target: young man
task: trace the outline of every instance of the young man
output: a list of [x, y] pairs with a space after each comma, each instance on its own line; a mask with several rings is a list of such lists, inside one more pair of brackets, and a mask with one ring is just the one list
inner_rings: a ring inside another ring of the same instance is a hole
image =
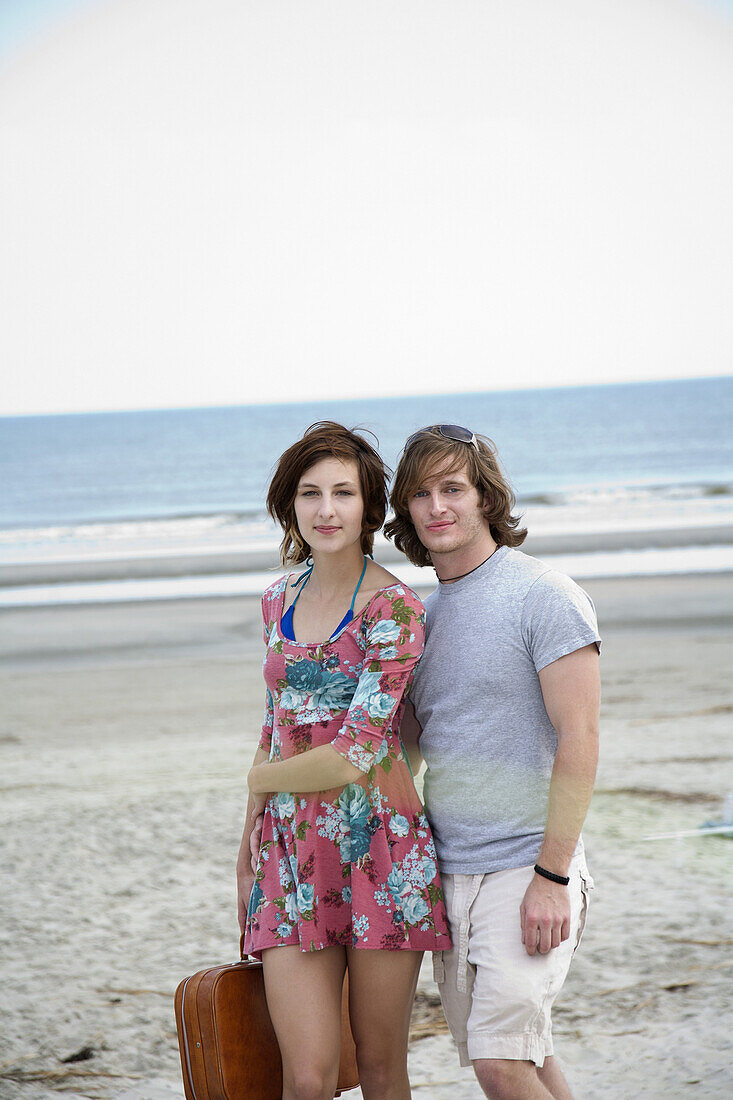
[[472, 1064], [485, 1095], [496, 1100], [572, 1100], [570, 1090], [552, 1055], [550, 1010], [565, 978], [582, 931], [592, 882], [587, 871], [580, 832], [589, 804], [597, 764], [600, 642], [591, 599], [571, 579], [516, 549], [527, 535], [512, 512], [514, 498], [489, 440], [457, 425], [438, 425], [409, 437], [396, 473], [391, 502], [395, 517], [385, 531], [414, 564], [434, 566], [440, 584], [427, 600], [427, 641], [410, 696], [415, 711], [403, 721], [402, 734], [407, 746], [418, 742], [427, 767], [423, 793], [437, 848], [454, 948], [433, 957], [436, 979], [462, 1065]]

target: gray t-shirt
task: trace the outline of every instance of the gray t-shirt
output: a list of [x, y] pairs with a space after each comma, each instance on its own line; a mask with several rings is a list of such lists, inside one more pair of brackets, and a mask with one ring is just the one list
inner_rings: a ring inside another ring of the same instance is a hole
[[544, 706], [538, 672], [552, 661], [594, 642], [600, 647], [594, 607], [588, 595], [568, 577], [520, 551], [501, 546], [479, 569], [454, 584], [442, 585], [426, 599], [427, 627], [425, 651], [415, 674], [411, 695], [422, 730], [420, 745], [427, 767], [423, 793], [442, 872], [474, 874], [534, 864], [541, 845], [546, 819], [549, 782], [558, 740]]

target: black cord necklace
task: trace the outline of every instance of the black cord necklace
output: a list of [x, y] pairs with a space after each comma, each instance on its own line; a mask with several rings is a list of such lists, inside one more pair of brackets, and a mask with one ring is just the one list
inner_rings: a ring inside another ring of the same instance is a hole
[[499, 548], [499, 546], [495, 546], [495, 548], [487, 558], [472, 569], [465, 573], [452, 578], [442, 578], [438, 577], [438, 582], [444, 584], [459, 580], [464, 578], [483, 566]]

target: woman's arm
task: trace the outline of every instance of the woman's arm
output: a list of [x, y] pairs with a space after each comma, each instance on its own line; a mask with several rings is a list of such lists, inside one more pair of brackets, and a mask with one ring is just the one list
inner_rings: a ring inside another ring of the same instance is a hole
[[330, 745], [325, 745], [308, 750], [284, 761], [269, 763], [255, 763], [248, 776], [249, 790], [255, 796], [275, 791], [298, 792], [308, 793], [343, 786], [362, 778], [363, 774], [355, 765], [351, 764]]
[[[262, 816], [268, 791], [258, 794], [249, 790], [242, 836], [236, 864], [238, 903], [238, 917], [240, 930], [244, 932], [249, 902], [254, 880], [262, 823]], [[274, 725], [274, 701], [269, 687], [266, 691], [264, 715], [259, 744], [253, 759], [253, 769], [268, 761], [272, 748]], [[263, 633], [263, 641], [266, 648], [273, 624], [271, 603], [276, 587], [271, 586], [263, 595], [261, 604]]]
[[284, 761], [263, 764], [252, 769], [247, 779], [252, 793], [275, 791], [309, 792], [341, 787], [357, 781], [370, 771], [389, 731], [424, 645], [424, 609], [416, 596], [399, 585], [388, 592], [381, 593], [370, 607], [370, 616], [366, 632], [366, 650], [359, 680], [341, 728], [331, 744], [308, 750]]
[[331, 746], [366, 775], [382, 759], [386, 768], [391, 762], [384, 760], [386, 735], [395, 727], [396, 718], [411, 683], [414, 670], [422, 654], [424, 645], [424, 607], [415, 594], [398, 584], [380, 593], [370, 611], [370, 617], [366, 625], [366, 652], [358, 685], [344, 722]]

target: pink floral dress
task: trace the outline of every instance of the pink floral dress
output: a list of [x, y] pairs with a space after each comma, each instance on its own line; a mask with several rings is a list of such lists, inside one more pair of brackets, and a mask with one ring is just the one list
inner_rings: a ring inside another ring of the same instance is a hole
[[342, 788], [305, 794], [280, 792], [271, 796], [266, 804], [258, 864], [247, 917], [245, 951], [255, 955], [272, 946], [297, 945], [305, 952], [340, 945], [369, 949], [443, 950], [451, 946], [433, 839], [397, 734], [404, 700], [424, 643], [424, 607], [415, 594], [399, 582], [384, 588], [334, 638], [322, 644], [290, 642], [279, 628], [288, 578], [282, 578], [266, 590], [262, 602], [266, 656], [263, 664], [268, 700], [260, 744], [274, 762], [329, 743], [364, 773], [363, 778]]

